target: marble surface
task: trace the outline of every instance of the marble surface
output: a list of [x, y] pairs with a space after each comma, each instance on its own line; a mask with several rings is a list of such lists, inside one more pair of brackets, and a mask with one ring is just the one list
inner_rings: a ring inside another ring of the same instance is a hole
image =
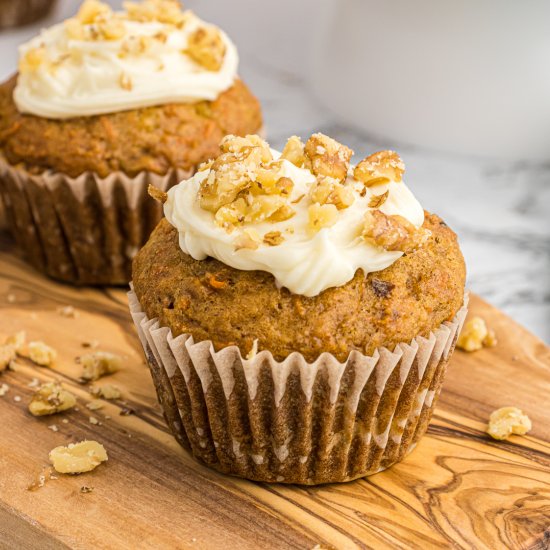
[[[269, 141], [275, 147], [281, 147], [289, 135], [296, 134], [307, 137], [313, 131], [323, 131], [353, 148], [359, 157], [382, 148], [396, 148], [407, 164], [406, 180], [425, 208], [439, 214], [458, 234], [468, 267], [468, 284], [471, 289], [518, 321], [550, 344], [550, 165], [520, 162], [499, 162], [429, 151], [399, 143], [378, 141], [366, 131], [343, 125], [329, 108], [319, 103], [309, 82], [307, 66], [312, 53], [307, 28], [312, 0], [297, 2], [281, 0], [276, 16], [266, 26], [265, 3], [240, 0], [228, 3], [200, 0], [187, 3], [204, 18], [219, 23], [237, 43], [241, 58], [241, 74], [262, 102]], [[16, 67], [16, 45], [37, 32], [40, 25], [0, 34], [0, 78], [5, 79]], [[73, 11], [78, 2], [63, 0], [50, 20], [62, 18]]]

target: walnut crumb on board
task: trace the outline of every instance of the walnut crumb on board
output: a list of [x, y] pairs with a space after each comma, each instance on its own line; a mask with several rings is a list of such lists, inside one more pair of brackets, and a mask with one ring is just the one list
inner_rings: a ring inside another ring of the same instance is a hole
[[12, 366], [12, 362], [16, 359], [17, 354], [21, 350], [25, 343], [26, 335], [24, 331], [20, 331], [7, 337], [4, 343], [0, 347], [0, 372]]
[[467, 321], [464, 325], [457, 341], [456, 347], [468, 352], [478, 351], [484, 347], [493, 347], [498, 343], [494, 331], [490, 330], [483, 319], [476, 316]]
[[7, 384], [3, 383], [0, 386], [0, 397], [2, 397], [6, 395], [10, 388]]
[[99, 400], [95, 399], [86, 404], [86, 406], [89, 410], [93, 411], [94, 410], [98, 410], [104, 407], [104, 403]]
[[117, 386], [110, 384], [105, 384], [99, 387], [90, 387], [90, 394], [95, 397], [99, 397], [104, 399], [111, 400], [117, 399], [121, 397], [121, 392]]
[[28, 407], [30, 413], [35, 416], [40, 416], [49, 415], [70, 409], [76, 405], [76, 398], [72, 393], [62, 388], [61, 384], [55, 382], [52, 382], [41, 385], [34, 393]]
[[120, 356], [107, 352], [98, 351], [90, 354], [84, 355], [79, 358], [83, 368], [81, 378], [84, 382], [97, 380], [101, 377], [118, 371], [121, 367], [122, 361]]
[[22, 356], [27, 358], [37, 365], [47, 367], [52, 365], [57, 356], [57, 352], [51, 347], [41, 341], [30, 341], [28, 345], [20, 348], [17, 353]]
[[532, 427], [532, 423], [528, 416], [523, 413], [518, 407], [504, 407], [492, 412], [490, 416], [487, 432], [492, 438], [499, 440], [506, 440], [511, 434], [523, 435], [530, 431]]
[[44, 467], [41, 472], [37, 475], [36, 479], [27, 486], [27, 491], [35, 491], [43, 487], [48, 480], [52, 480], [59, 479], [54, 474], [52, 467]]
[[77, 474], [91, 471], [103, 462], [108, 460], [107, 452], [101, 443], [91, 440], [84, 440], [84, 441], [54, 448], [49, 454], [49, 459], [56, 471], [60, 473]]
[[57, 308], [56, 309], [57, 313], [62, 316], [64, 317], [71, 318], [75, 318], [77, 317], [77, 313], [74, 307], [70, 305], [66, 305], [68, 306], [61, 306]]
[[83, 486], [80, 488], [80, 492], [84, 494], [92, 492], [94, 488], [90, 486]]

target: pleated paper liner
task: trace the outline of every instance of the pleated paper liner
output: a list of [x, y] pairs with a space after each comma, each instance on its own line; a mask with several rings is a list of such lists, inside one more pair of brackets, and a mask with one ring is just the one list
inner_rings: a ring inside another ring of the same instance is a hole
[[446, 369], [467, 311], [467, 300], [452, 321], [444, 323], [426, 338], [420, 336], [407, 343], [398, 344], [393, 352], [381, 347], [370, 357], [353, 350], [346, 362], [340, 363], [330, 353], [322, 354], [315, 362], [308, 364], [300, 353], [293, 353], [282, 362], [275, 361], [269, 351], [262, 351], [250, 359], [243, 359], [237, 346], [229, 346], [216, 353], [210, 341], [194, 342], [190, 335], [181, 335], [174, 338], [168, 328], [160, 326], [157, 319], [149, 319], [143, 311], [135, 294], [132, 290], [128, 295], [131, 313], [144, 349], [161, 405], [170, 428], [177, 440], [199, 460], [221, 472], [257, 481], [292, 483], [310, 485], [346, 481], [376, 473], [401, 460], [425, 433], [441, 388]]
[[132, 178], [118, 171], [102, 179], [90, 171], [74, 179], [60, 173], [45, 172], [36, 176], [19, 167], [11, 165], [0, 157], [0, 195], [3, 202], [7, 224], [26, 259], [37, 269], [56, 279], [77, 284], [127, 284], [131, 278], [131, 262], [134, 255], [145, 242], [162, 216], [162, 206], [147, 195], [147, 186], [151, 184], [163, 190], [192, 175], [193, 171], [173, 170], [163, 176], [146, 171]]

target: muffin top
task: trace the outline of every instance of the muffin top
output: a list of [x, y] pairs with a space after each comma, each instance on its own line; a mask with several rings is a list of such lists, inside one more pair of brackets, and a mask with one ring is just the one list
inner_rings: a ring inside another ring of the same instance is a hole
[[305, 145], [296, 137], [291, 137], [280, 156], [256, 136], [224, 138], [221, 156], [205, 164], [193, 178], [171, 189], [163, 198], [166, 217], [134, 260], [133, 276], [135, 292], [149, 318], [156, 317], [176, 335], [188, 332], [198, 341], [211, 339], [216, 349], [235, 343], [245, 356], [252, 350], [269, 349], [278, 361], [297, 350], [310, 362], [326, 351], [343, 361], [353, 349], [370, 355], [378, 346], [392, 347], [420, 335], [426, 336], [443, 322], [452, 319], [463, 303], [465, 266], [455, 235], [437, 216], [426, 214], [401, 179], [405, 168], [397, 153], [390, 151], [377, 152], [351, 167], [352, 150], [321, 134], [314, 134]]
[[39, 35], [20, 47], [19, 77], [14, 92], [14, 100], [20, 112], [52, 119], [60, 119], [109, 113], [169, 103], [187, 103], [202, 100], [213, 100], [233, 85], [237, 74], [238, 58], [235, 46], [221, 29], [202, 21], [189, 10], [183, 12], [177, 0], [145, 0], [141, 2], [124, 2], [124, 11], [114, 12], [108, 5], [96, 0], [85, 0], [76, 16], [42, 31]]

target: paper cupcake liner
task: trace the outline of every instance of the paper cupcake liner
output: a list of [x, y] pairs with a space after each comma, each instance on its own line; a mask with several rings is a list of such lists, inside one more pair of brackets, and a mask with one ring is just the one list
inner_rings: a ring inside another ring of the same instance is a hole
[[4, 203], [7, 224], [26, 259], [37, 269], [56, 279], [77, 284], [127, 284], [131, 278], [131, 262], [134, 255], [145, 242], [162, 216], [162, 206], [147, 195], [147, 188], [150, 183], [164, 191], [194, 172], [173, 170], [163, 176], [145, 171], [133, 178], [117, 171], [104, 179], [89, 171], [75, 178], [49, 171], [35, 176], [20, 167], [12, 165], [0, 157], [0, 195]]
[[57, 0], [0, 0], [0, 28], [14, 27], [29, 24], [45, 17], [51, 12]]
[[130, 310], [140, 338], [167, 423], [180, 444], [206, 465], [225, 473], [253, 480], [311, 485], [346, 481], [376, 473], [389, 467], [410, 452], [425, 432], [440, 391], [446, 369], [467, 311], [468, 297], [452, 322], [445, 322], [426, 338], [418, 336], [409, 343], [398, 344], [393, 352], [380, 347], [369, 357], [354, 350], [343, 364], [330, 354], [322, 354], [314, 363], [308, 363], [300, 353], [292, 353], [282, 362], [275, 361], [269, 351], [262, 351], [250, 359], [243, 359], [237, 346], [230, 346], [216, 352], [210, 341], [195, 342], [190, 335], [172, 336], [171, 331], [144, 313], [134, 292], [128, 293]]

